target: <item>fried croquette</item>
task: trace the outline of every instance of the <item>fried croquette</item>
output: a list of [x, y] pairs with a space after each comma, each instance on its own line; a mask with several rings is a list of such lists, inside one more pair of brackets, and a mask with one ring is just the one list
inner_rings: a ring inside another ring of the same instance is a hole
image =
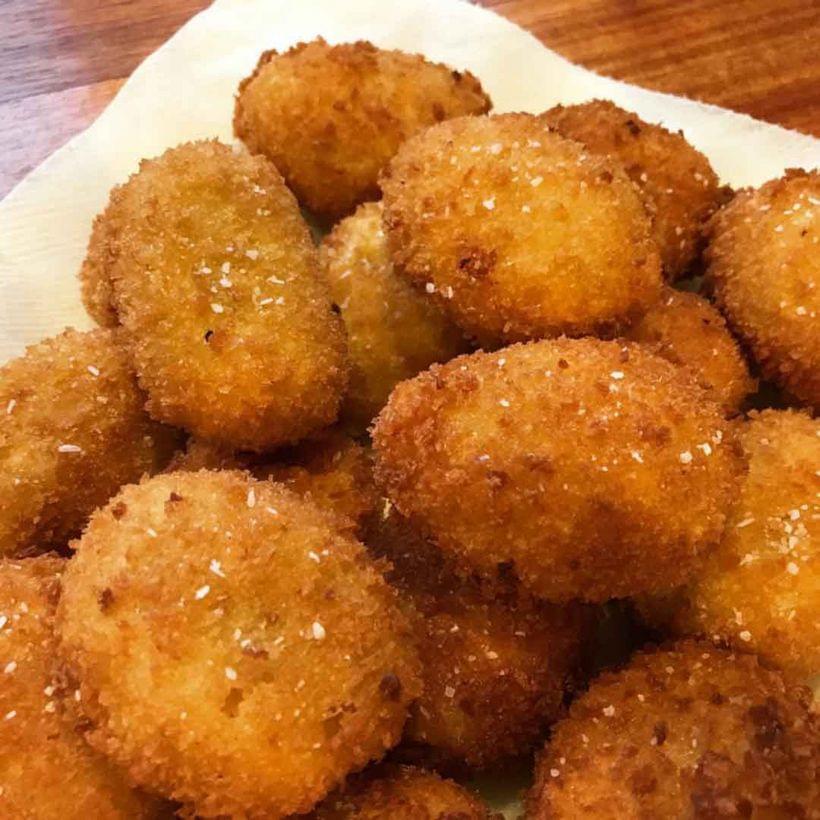
[[413, 706], [404, 737], [410, 753], [447, 770], [484, 769], [530, 752], [543, 737], [548, 726], [562, 713], [564, 699], [578, 669], [585, 623], [583, 610], [576, 605], [558, 606], [536, 601], [511, 582], [483, 583], [459, 573], [452, 559], [416, 533], [389, 503], [367, 539], [369, 549], [392, 563], [386, 577], [413, 606], [415, 628], [423, 670], [424, 691]]
[[69, 539], [77, 535], [94, 509], [105, 503], [122, 485], [162, 468], [171, 456], [177, 440], [177, 433], [150, 420], [143, 410], [145, 398], [138, 387], [129, 362], [112, 330], [97, 330], [83, 333], [70, 330], [28, 348], [25, 354], [0, 367], [0, 556], [27, 555], [52, 548], [62, 549]]
[[685, 139], [682, 132], [674, 133], [659, 125], [645, 122], [636, 114], [620, 108], [610, 101], [600, 99], [577, 105], [566, 106], [558, 105], [543, 114], [543, 119], [564, 136], [584, 144], [587, 149], [597, 154], [608, 156], [622, 165], [637, 189], [652, 222], [652, 234], [659, 247], [665, 275], [672, 280], [679, 278], [697, 257], [702, 247], [704, 224], [721, 203], [722, 196], [717, 177], [707, 158]]
[[114, 227], [116, 220], [114, 214], [117, 196], [113, 195], [104, 211], [96, 216], [93, 222], [86, 254], [79, 272], [82, 300], [90, 316], [102, 327], [116, 327], [119, 323], [116, 311], [113, 306], [113, 295], [111, 279], [111, 270], [115, 256], [114, 249]]
[[234, 471], [165, 474], [126, 489], [93, 516], [64, 575], [59, 614], [62, 654], [70, 675], [79, 682], [79, 703], [90, 724], [86, 737], [93, 746], [127, 768], [133, 779], [187, 805], [188, 812], [203, 817], [275, 818], [310, 810], [351, 772], [380, 756], [400, 738], [408, 707], [419, 691], [419, 667], [408, 624], [395, 603], [395, 595], [357, 542], [335, 527], [335, 519], [281, 486]]
[[263, 53], [252, 75], [240, 82], [234, 114], [234, 133], [255, 153], [262, 153], [274, 162], [302, 204], [318, 215], [334, 221], [352, 211], [361, 202], [378, 198], [377, 175], [407, 138], [433, 124], [456, 116], [486, 113], [492, 105], [478, 80], [470, 72], [456, 71], [440, 63], [432, 63], [420, 55], [380, 49], [365, 41], [330, 46], [322, 38], [299, 44], [282, 54], [272, 50]]
[[729, 642], [738, 649], [756, 652], [768, 661], [805, 679], [820, 672], [820, 546], [817, 542], [820, 529], [820, 422], [800, 412], [768, 410], [752, 416], [740, 437], [750, 465], [719, 548], [712, 553], [691, 584], [666, 600], [642, 602], [641, 610], [659, 626], [670, 626], [678, 634], [701, 634]]
[[55, 661], [54, 609], [59, 595], [59, 579], [65, 561], [50, 555], [18, 561], [0, 560], [0, 662], [3, 678], [0, 695], [0, 816], [9, 820], [47, 820], [60, 817], [64, 820], [158, 818], [160, 805], [130, 789], [124, 773], [84, 742], [65, 703], [65, 692]]
[[409, 766], [382, 766], [371, 772], [366, 772], [348, 785], [342, 793], [327, 799], [307, 820], [408, 820], [489, 820], [487, 809], [474, 795], [451, 780], [444, 779], [433, 773]]
[[731, 335], [720, 312], [703, 297], [691, 292], [682, 292], [667, 286], [659, 300], [625, 333], [625, 338], [650, 346], [657, 354], [674, 363], [688, 368], [704, 390], [729, 413], [736, 413], [746, 397], [756, 390], [756, 382], [751, 376], [746, 362], [735, 339]]
[[418, 293], [393, 271], [382, 225], [382, 203], [365, 203], [351, 216], [339, 223], [325, 239], [320, 249], [322, 268], [329, 283], [333, 300], [339, 307], [347, 331], [351, 366], [350, 382], [342, 410], [342, 418], [355, 430], [364, 430], [384, 405], [393, 387], [400, 381], [413, 376], [435, 362], [444, 362], [468, 350], [469, 346], [463, 335], [428, 298]]
[[430, 295], [456, 323], [485, 344], [559, 335], [609, 334], [640, 316], [658, 297], [661, 283], [660, 259], [643, 206], [627, 174], [608, 159], [590, 155], [581, 145], [552, 132], [544, 121], [527, 113], [483, 117], [463, 117], [430, 128], [402, 146], [382, 178], [385, 223], [394, 266], [397, 271]]
[[502, 569], [514, 572], [533, 594], [559, 602], [575, 598], [596, 602], [644, 591], [669, 589], [688, 579], [722, 533], [727, 505], [737, 485], [742, 464], [723, 414], [686, 372], [638, 345], [587, 338], [547, 340], [461, 357], [398, 385], [374, 426], [377, 479], [401, 513], [417, 520], [443, 549], [455, 553], [487, 577]]
[[324, 510], [335, 513], [347, 528], [355, 533], [361, 532], [376, 508], [379, 498], [373, 479], [370, 453], [364, 446], [336, 430], [328, 430], [302, 442], [298, 445], [265, 455], [237, 452], [197, 439], [190, 439], [185, 452], [177, 455], [169, 466], [169, 471], [181, 470], [195, 472], [201, 469], [240, 469], [249, 471], [255, 478], [262, 480], [269, 479], [279, 482], [312, 501]]
[[731, 203], [717, 213], [710, 224], [710, 242], [706, 251], [707, 281], [730, 325], [745, 344], [760, 366], [764, 376], [815, 409], [820, 405], [820, 335], [817, 331], [817, 316], [820, 310], [820, 237], [818, 229], [818, 207], [820, 203], [820, 171], [790, 170], [781, 178], [768, 182], [759, 189], [741, 191]]
[[567, 718], [558, 724], [538, 765], [527, 816], [533, 820], [571, 818], [717, 818], [721, 817], [814, 818], [820, 816], [818, 785], [820, 773], [820, 723], [810, 709], [811, 691], [760, 665], [753, 655], [733, 654], [704, 643], [686, 642], [667, 649], [639, 653], [624, 670], [600, 676], [571, 707]]
[[215, 141], [184, 144], [140, 165], [140, 171], [115, 193], [118, 221], [112, 277], [115, 302], [142, 386], [148, 394], [148, 411], [156, 419], [182, 427], [200, 437], [242, 449], [265, 450], [295, 441], [335, 420], [348, 373], [342, 321], [332, 311], [328, 289], [318, 271], [318, 255], [295, 200], [274, 167], [263, 158], [237, 152]]

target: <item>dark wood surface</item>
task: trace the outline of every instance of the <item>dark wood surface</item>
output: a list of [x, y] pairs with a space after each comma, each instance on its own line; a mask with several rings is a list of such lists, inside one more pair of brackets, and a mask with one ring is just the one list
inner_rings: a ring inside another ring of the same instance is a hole
[[[559, 53], [598, 72], [650, 88], [690, 96], [820, 136], [820, 2], [814, 0], [506, 0], [480, 0], [484, 4], [526, 28]], [[0, 0], [0, 198], [33, 167], [96, 117], [140, 61], [161, 44], [192, 15], [209, 4], [205, 0]]]

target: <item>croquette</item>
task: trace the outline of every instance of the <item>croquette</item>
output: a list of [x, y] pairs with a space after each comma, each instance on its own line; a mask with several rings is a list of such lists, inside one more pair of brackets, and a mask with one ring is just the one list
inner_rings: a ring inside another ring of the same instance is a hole
[[645, 616], [660, 626], [670, 626], [678, 635], [698, 634], [725, 641], [740, 650], [753, 651], [771, 663], [805, 679], [820, 672], [820, 546], [817, 542], [820, 525], [820, 421], [793, 410], [768, 410], [752, 416], [740, 436], [750, 466], [730, 517], [723, 540], [691, 583], [666, 600], [641, 602]]
[[639, 345], [587, 338], [546, 340], [463, 356], [398, 385], [374, 426], [377, 481], [401, 513], [416, 520], [438, 544], [489, 577], [502, 571], [515, 573], [530, 592], [558, 603], [577, 597], [591, 602], [671, 588], [687, 580], [722, 534], [728, 504], [737, 487], [742, 462], [723, 412], [685, 372]]
[[127, 488], [93, 516], [64, 575], [59, 611], [60, 649], [68, 674], [77, 681], [79, 705], [88, 721], [87, 740], [128, 770], [135, 781], [184, 804], [189, 815], [274, 818], [310, 810], [352, 771], [360, 769], [399, 740], [408, 707], [419, 691], [419, 667], [408, 624], [395, 603], [395, 595], [359, 543], [337, 529], [334, 519], [282, 486], [235, 471], [164, 474]]
[[189, 439], [186, 450], [173, 459], [168, 469], [195, 472], [201, 469], [237, 469], [246, 470], [259, 480], [270, 479], [281, 483], [310, 500], [324, 510], [336, 514], [344, 526], [355, 533], [361, 532], [375, 511], [379, 498], [372, 475], [371, 456], [367, 448], [337, 430], [331, 429], [316, 435], [293, 447], [281, 449], [273, 454], [260, 455], [227, 450], [217, 445], [196, 439]]
[[510, 582], [486, 583], [460, 573], [452, 560], [414, 530], [388, 502], [367, 540], [369, 549], [392, 564], [386, 577], [411, 605], [416, 616], [413, 620], [423, 669], [423, 693], [413, 706], [404, 737], [408, 755], [448, 771], [459, 772], [499, 765], [529, 753], [543, 738], [548, 726], [562, 713], [564, 700], [578, 672], [586, 615], [578, 605], [558, 606], [537, 601]]
[[156, 419], [183, 428], [197, 436], [240, 449], [259, 451], [294, 442], [335, 421], [347, 377], [346, 347], [342, 322], [332, 310], [329, 292], [318, 270], [318, 254], [295, 200], [270, 162], [210, 140], [170, 148], [160, 158], [141, 162], [140, 171], [115, 193], [117, 226], [111, 273], [115, 304], [142, 387], [148, 393], [148, 412]]
[[111, 279], [111, 270], [114, 259], [114, 227], [116, 223], [115, 211], [117, 195], [110, 196], [105, 210], [96, 216], [93, 222], [86, 253], [79, 272], [82, 299], [88, 313], [100, 327], [116, 327], [119, 323], [116, 311], [113, 305], [113, 295]]
[[817, 331], [817, 318], [820, 308], [820, 233], [818, 229], [818, 207], [820, 203], [820, 171], [790, 170], [781, 178], [770, 181], [757, 190], [744, 190], [715, 215], [710, 225], [710, 242], [706, 250], [707, 281], [730, 325], [745, 344], [767, 378], [804, 403], [816, 409], [820, 404], [820, 335]]
[[625, 333], [625, 338], [650, 346], [657, 354], [674, 363], [688, 368], [704, 390], [730, 414], [736, 413], [744, 401], [756, 388], [756, 380], [751, 377], [748, 366], [722, 315], [707, 299], [695, 293], [679, 291], [667, 286], [658, 301]]
[[55, 663], [54, 609], [59, 595], [59, 579], [65, 562], [51, 554], [19, 561], [0, 559], [0, 664], [3, 681], [0, 691], [0, 815], [6, 819], [45, 820], [58, 817], [63, 820], [159, 818], [160, 804], [130, 789], [125, 774], [83, 741], [65, 699], [73, 694], [66, 691]]
[[327, 799], [307, 820], [402, 820], [489, 820], [487, 809], [474, 795], [451, 780], [444, 779], [433, 773], [409, 766], [382, 766], [371, 772], [366, 772], [349, 784], [342, 793]]
[[487, 345], [557, 335], [611, 334], [640, 316], [658, 298], [662, 279], [660, 260], [643, 205], [626, 173], [610, 160], [589, 154], [581, 145], [552, 132], [544, 121], [527, 113], [460, 118], [430, 128], [403, 145], [382, 178], [385, 223], [393, 263], [397, 271], [429, 295], [463, 329]]
[[350, 382], [343, 404], [342, 417], [352, 430], [364, 430], [385, 404], [392, 389], [399, 381], [412, 377], [435, 362], [444, 362], [468, 350], [469, 346], [463, 335], [430, 299], [419, 293], [393, 271], [382, 223], [382, 203], [365, 203], [351, 216], [340, 222], [325, 239], [320, 250], [322, 269], [328, 281], [334, 303], [338, 305], [347, 331], [351, 367]]
[[365, 41], [330, 46], [322, 38], [299, 44], [282, 54], [272, 50], [263, 53], [252, 75], [240, 82], [234, 114], [234, 133], [255, 153], [263, 154], [273, 161], [301, 203], [316, 214], [333, 221], [353, 211], [360, 202], [378, 198], [378, 174], [406, 139], [430, 125], [455, 116], [486, 113], [492, 103], [473, 74], [428, 61], [420, 55], [380, 49]]
[[810, 709], [811, 691], [762, 666], [753, 655], [733, 654], [704, 643], [687, 642], [665, 649], [639, 653], [624, 670], [602, 674], [571, 707], [567, 718], [558, 724], [538, 765], [527, 816], [532, 820], [558, 820], [581, 817], [620, 820], [644, 818], [815, 818], [820, 816], [820, 722]]
[[646, 122], [633, 112], [627, 111], [606, 100], [599, 99], [577, 105], [558, 105], [543, 114], [543, 119], [564, 136], [582, 143], [589, 151], [607, 156], [622, 165], [637, 189], [652, 222], [652, 234], [658, 244], [666, 278], [673, 280], [686, 273], [702, 248], [704, 224], [720, 204], [723, 196], [717, 177], [707, 158], [685, 139], [682, 132], [673, 133], [660, 125]]
[[123, 485], [162, 468], [171, 456], [178, 437], [175, 432], [150, 420], [143, 410], [145, 398], [139, 389], [128, 359], [112, 331], [100, 329], [88, 332], [68, 331], [29, 347], [25, 354], [0, 367], [0, 556], [26, 555], [64, 547], [69, 539], [77, 535], [94, 509], [105, 503]]

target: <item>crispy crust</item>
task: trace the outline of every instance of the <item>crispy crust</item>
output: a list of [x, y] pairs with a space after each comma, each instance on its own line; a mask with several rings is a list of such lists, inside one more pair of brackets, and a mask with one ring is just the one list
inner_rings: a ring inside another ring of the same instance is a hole
[[547, 340], [461, 357], [399, 385], [375, 425], [376, 477], [401, 512], [420, 521], [444, 549], [451, 551], [488, 576], [510, 563], [526, 587], [549, 600], [564, 601], [577, 597], [594, 601], [672, 587], [689, 577], [722, 534], [726, 509], [743, 466], [724, 415], [683, 371], [636, 344], [590, 340]]
[[433, 298], [462, 328], [487, 343], [560, 335], [611, 334], [641, 315], [658, 296], [661, 282], [659, 255], [650, 234], [650, 222], [628, 176], [607, 159], [589, 155], [580, 144], [562, 138], [537, 117], [520, 113], [485, 117], [464, 117], [437, 125], [404, 144], [382, 178], [386, 226], [395, 268], [418, 287], [432, 292]]
[[307, 820], [414, 820], [489, 820], [487, 809], [477, 798], [464, 788], [433, 773], [409, 766], [383, 766], [367, 772], [348, 783], [342, 792], [327, 799]]
[[237, 448], [264, 450], [295, 441], [335, 420], [347, 376], [346, 348], [342, 323], [332, 310], [328, 291], [319, 274], [317, 253], [297, 205], [275, 168], [263, 158], [235, 151], [215, 141], [183, 144], [141, 164], [139, 172], [116, 193], [118, 225], [112, 273], [116, 305], [151, 415], [202, 437]]
[[82, 299], [88, 313], [101, 327], [116, 327], [119, 323], [113, 300], [111, 277], [111, 271], [115, 257], [113, 245], [116, 220], [114, 213], [116, 206], [116, 188], [112, 192], [106, 209], [94, 218], [86, 254], [79, 273]]
[[559, 723], [537, 767], [536, 783], [530, 795], [528, 817], [534, 820], [559, 820], [578, 817], [623, 820], [632, 818], [733, 817], [815, 818], [819, 816], [820, 732], [817, 717], [810, 712], [811, 692], [762, 667], [752, 655], [734, 655], [704, 643], [686, 642], [664, 650], [639, 653], [623, 671], [601, 675], [572, 706], [567, 719]]
[[351, 363], [350, 385], [343, 404], [342, 417], [354, 430], [364, 430], [383, 407], [395, 384], [420, 372], [435, 362], [444, 362], [470, 349], [466, 339], [433, 302], [415, 290], [393, 271], [382, 223], [381, 203], [365, 203], [351, 216], [339, 223], [325, 239], [320, 249], [320, 260], [335, 304], [339, 306], [347, 332]]
[[621, 164], [635, 185], [652, 221], [652, 233], [659, 247], [666, 277], [672, 281], [685, 273], [702, 249], [704, 224], [719, 205], [723, 195], [716, 175], [706, 157], [685, 140], [682, 132], [673, 133], [659, 125], [645, 122], [637, 114], [625, 110], [606, 100], [594, 100], [584, 104], [569, 106], [558, 105], [543, 114], [543, 118], [562, 135], [580, 142], [596, 153], [609, 156]]
[[318, 214], [333, 221], [352, 211], [360, 202], [378, 197], [377, 175], [408, 137], [439, 121], [461, 115], [486, 113], [492, 104], [474, 75], [426, 60], [420, 55], [379, 49], [365, 41], [330, 46], [319, 38], [297, 45], [281, 55], [274, 51], [263, 52], [252, 75], [240, 82], [234, 113], [234, 133], [255, 153], [263, 153], [274, 162], [301, 203]]
[[171, 456], [178, 437], [176, 432], [149, 420], [143, 409], [145, 397], [139, 390], [129, 362], [113, 332], [101, 329], [85, 333], [70, 330], [28, 348], [24, 355], [0, 367], [0, 555], [22, 555], [65, 546], [68, 540], [77, 535], [93, 510], [106, 502], [122, 485], [162, 468]]
[[94, 751], [83, 741], [67, 701], [73, 693], [66, 690], [55, 664], [54, 610], [59, 596], [60, 578], [65, 562], [51, 554], [21, 561], [0, 560], [0, 613], [3, 623], [0, 633], [0, 656], [3, 666], [3, 683], [0, 689], [0, 717], [3, 721], [0, 733], [0, 815], [5, 818], [79, 820], [90, 817], [108, 820], [144, 820], [160, 817], [160, 802], [145, 798], [130, 788], [124, 773]]
[[699, 384], [715, 402], [719, 404], [729, 413], [736, 413], [747, 396], [755, 391], [757, 383], [750, 375], [748, 367], [737, 343], [727, 328], [725, 320], [718, 310], [701, 296], [667, 287], [663, 292], [660, 300], [625, 333], [625, 338], [647, 345], [668, 361], [687, 367]]
[[338, 531], [332, 518], [277, 484], [256, 481], [241, 472], [170, 473], [128, 488], [93, 517], [66, 572], [60, 610], [61, 652], [70, 674], [79, 681], [80, 702], [91, 726], [86, 739], [127, 768], [134, 779], [188, 805], [188, 814], [202, 816], [276, 817], [309, 810], [350, 772], [381, 756], [400, 736], [408, 705], [418, 692], [418, 664], [406, 621], [395, 605], [396, 598], [356, 541]]
[[372, 475], [371, 457], [368, 449], [337, 430], [330, 429], [293, 447], [281, 449], [274, 454], [257, 455], [225, 449], [206, 441], [189, 439], [185, 452], [177, 454], [167, 470], [195, 472], [201, 469], [246, 469], [255, 477], [261, 480], [269, 479], [283, 484], [311, 501], [326, 512], [331, 512], [339, 517], [340, 526], [354, 534], [361, 534], [380, 500]]
[[818, 540], [820, 513], [820, 422], [798, 412], [769, 410], [752, 416], [740, 435], [749, 463], [749, 472], [734, 505], [723, 540], [691, 584], [670, 599], [643, 601], [641, 609], [649, 621], [671, 628], [678, 634], [699, 634], [727, 641], [740, 650], [752, 650], [774, 664], [806, 679], [820, 671], [820, 547]]
[[386, 577], [402, 594], [415, 614], [413, 621], [423, 665], [424, 692], [414, 705], [405, 732], [405, 757], [421, 758], [445, 770], [483, 769], [529, 753], [543, 738], [548, 726], [563, 713], [563, 702], [577, 672], [588, 614], [578, 605], [556, 606], [534, 600], [510, 580], [488, 583], [463, 574], [453, 561], [417, 532], [388, 502], [370, 532], [366, 543], [373, 553], [392, 562]]
[[814, 408], [820, 406], [820, 336], [817, 332], [817, 318], [820, 308], [820, 233], [818, 229], [818, 207], [820, 203], [820, 172], [791, 169], [781, 178], [768, 182], [757, 190], [748, 189], [739, 193], [732, 202], [716, 214], [710, 225], [710, 241], [706, 252], [708, 281], [718, 303], [736, 334], [745, 342], [766, 377]]

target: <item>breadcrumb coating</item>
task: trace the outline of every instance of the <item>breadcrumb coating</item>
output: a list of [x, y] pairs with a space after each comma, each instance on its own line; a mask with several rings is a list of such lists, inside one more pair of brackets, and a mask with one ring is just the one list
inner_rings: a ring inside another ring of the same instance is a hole
[[405, 732], [405, 743], [412, 745], [412, 753], [445, 770], [485, 769], [530, 752], [543, 738], [548, 726], [562, 714], [564, 700], [578, 669], [588, 613], [577, 605], [557, 606], [535, 600], [509, 579], [490, 584], [462, 574], [452, 560], [421, 535], [387, 503], [366, 542], [373, 553], [392, 562], [386, 577], [412, 606], [416, 635], [423, 666], [424, 691], [414, 705]]
[[462, 117], [431, 128], [404, 144], [382, 177], [386, 228], [395, 269], [436, 301], [457, 324], [486, 344], [560, 335], [612, 334], [638, 317], [658, 298], [661, 282], [660, 256], [650, 234], [650, 221], [631, 181], [620, 167], [551, 131], [546, 122], [527, 113], [483, 117]]
[[372, 473], [371, 455], [368, 449], [338, 430], [330, 429], [314, 436], [293, 447], [282, 449], [272, 454], [262, 455], [227, 450], [211, 443], [196, 439], [189, 440], [185, 451], [174, 458], [167, 470], [195, 472], [201, 469], [240, 469], [249, 471], [255, 478], [262, 480], [269, 479], [283, 484], [314, 503], [326, 512], [331, 512], [338, 516], [341, 526], [356, 534], [361, 534], [374, 511], [379, 500]]
[[83, 333], [71, 330], [29, 347], [25, 354], [0, 367], [0, 556], [26, 555], [50, 549], [61, 549], [81, 530], [92, 510], [105, 503], [124, 484], [161, 469], [170, 458], [178, 438], [177, 432], [151, 421], [143, 410], [145, 398], [138, 387], [131, 366], [114, 333], [102, 329]]
[[62, 654], [70, 674], [79, 682], [79, 703], [89, 722], [88, 741], [127, 769], [135, 780], [185, 804], [187, 816], [273, 818], [310, 810], [351, 772], [378, 758], [399, 739], [409, 704], [419, 692], [419, 667], [407, 621], [396, 605], [395, 596], [359, 543], [337, 529], [335, 519], [280, 485], [257, 481], [238, 471], [165, 474], [125, 489], [92, 519], [65, 573], [59, 615]]
[[339, 307], [347, 332], [351, 365], [350, 384], [343, 404], [342, 417], [354, 430], [364, 430], [383, 407], [392, 389], [398, 382], [415, 375], [435, 362], [444, 362], [468, 350], [469, 346], [462, 333], [429, 298], [417, 292], [393, 271], [382, 223], [382, 203], [365, 203], [351, 216], [340, 222], [324, 240], [320, 249], [322, 269], [329, 282], [332, 298]]
[[635, 185], [652, 222], [652, 234], [658, 244], [666, 277], [671, 280], [677, 279], [687, 271], [702, 249], [704, 224], [721, 203], [722, 195], [718, 179], [707, 158], [687, 141], [681, 131], [674, 133], [659, 125], [646, 122], [633, 112], [624, 110], [610, 101], [597, 99], [583, 104], [566, 106], [558, 105], [543, 114], [543, 118], [562, 135], [582, 143], [592, 152], [607, 156], [621, 164]]
[[820, 814], [820, 723], [810, 710], [811, 692], [761, 665], [754, 656], [730, 653], [707, 644], [684, 642], [668, 649], [639, 653], [623, 671], [601, 675], [571, 707], [568, 718], [559, 723], [538, 765], [527, 816], [533, 820], [558, 820], [581, 817], [620, 820], [644, 818], [817, 818]]
[[365, 41], [332, 45], [319, 38], [279, 54], [274, 50], [263, 52], [253, 73], [239, 84], [234, 116], [234, 133], [255, 153], [264, 154], [275, 163], [302, 204], [318, 215], [333, 221], [351, 212], [361, 202], [378, 198], [377, 175], [407, 138], [433, 124], [456, 116], [486, 113], [492, 104], [475, 76], [414, 54], [380, 49]]
[[820, 405], [820, 335], [817, 331], [817, 317], [820, 312], [820, 236], [818, 215], [820, 203], [820, 172], [791, 169], [783, 177], [768, 182], [760, 188], [741, 191], [730, 203], [716, 214], [710, 225], [710, 242], [706, 250], [707, 280], [721, 309], [735, 332], [746, 345], [760, 367], [764, 376], [789, 392], [800, 401], [816, 408]]
[[653, 623], [671, 628], [680, 635], [699, 634], [731, 643], [738, 650], [752, 651], [781, 668], [806, 679], [820, 672], [820, 471], [820, 422], [801, 412], [770, 410], [753, 414], [740, 435], [749, 463], [749, 470], [734, 505], [724, 537], [691, 584], [666, 600], [641, 602], [642, 613]]
[[305, 820], [413, 820], [490, 820], [486, 807], [471, 793], [451, 780], [444, 779], [433, 773], [409, 766], [384, 766], [363, 774], [348, 785], [342, 793], [329, 798]]
[[443, 549], [453, 552], [486, 576], [512, 570], [535, 595], [559, 602], [577, 598], [595, 602], [650, 591], [669, 589], [688, 579], [722, 534], [728, 503], [736, 490], [742, 463], [723, 413], [691, 379], [688, 373], [638, 345], [587, 338], [547, 340], [461, 357], [398, 385], [374, 426], [377, 480], [400, 511], [420, 522]]
[[139, 172], [114, 194], [118, 223], [112, 276], [116, 306], [140, 380], [148, 395], [148, 409], [153, 418], [182, 427], [195, 435], [238, 448], [261, 451], [296, 441], [334, 421], [348, 377], [343, 323], [332, 311], [329, 292], [318, 270], [318, 256], [295, 200], [270, 162], [212, 141], [183, 144], [141, 164]]
[[667, 287], [657, 302], [625, 333], [625, 338], [648, 346], [659, 355], [675, 364], [687, 367], [699, 384], [715, 402], [719, 404], [730, 414], [736, 413], [746, 398], [756, 390], [757, 382], [751, 376], [746, 362], [736, 341], [727, 328], [725, 320], [718, 310], [700, 295]]
[[0, 816], [13, 820], [46, 820], [51, 817], [66, 820], [86, 820], [90, 817], [106, 820], [127, 820], [157, 818], [161, 815], [159, 802], [145, 797], [130, 788], [124, 773], [84, 742], [66, 702], [73, 694], [66, 690], [55, 663], [54, 609], [59, 595], [59, 581], [65, 562], [51, 554], [19, 561], [0, 560], [0, 727]]
[[115, 308], [111, 279], [111, 272], [115, 257], [114, 247], [116, 218], [114, 212], [116, 208], [116, 195], [113, 191], [105, 210], [94, 218], [85, 257], [79, 272], [82, 299], [88, 313], [101, 327], [117, 327], [119, 322]]

